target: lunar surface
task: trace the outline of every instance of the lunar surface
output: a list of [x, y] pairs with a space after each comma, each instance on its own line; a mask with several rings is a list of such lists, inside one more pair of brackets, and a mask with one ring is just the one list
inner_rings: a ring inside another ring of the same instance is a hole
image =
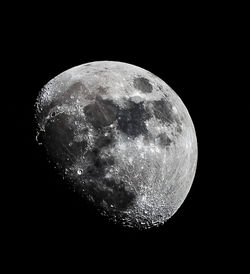
[[125, 226], [142, 229], [157, 226], [170, 218], [178, 209], [185, 199], [190, 189], [195, 175], [197, 160], [197, 143], [195, 131], [191, 118], [185, 106], [177, 94], [163, 81], [152, 73], [136, 66], [126, 63], [107, 61], [89, 63], [74, 67], [60, 74], [46, 84], [38, 96], [36, 104], [36, 117], [38, 126], [37, 139], [38, 143], [44, 146], [51, 161], [61, 174], [65, 181], [108, 218]]

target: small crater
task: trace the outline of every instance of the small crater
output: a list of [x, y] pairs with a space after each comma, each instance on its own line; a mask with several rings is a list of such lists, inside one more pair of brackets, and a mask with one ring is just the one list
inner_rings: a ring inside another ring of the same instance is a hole
[[145, 93], [151, 93], [153, 89], [153, 88], [148, 79], [143, 77], [137, 77], [139, 78], [135, 78], [133, 83], [135, 88]]
[[78, 175], [80, 175], [84, 172], [83, 171], [82, 169], [78, 169], [77, 172]]

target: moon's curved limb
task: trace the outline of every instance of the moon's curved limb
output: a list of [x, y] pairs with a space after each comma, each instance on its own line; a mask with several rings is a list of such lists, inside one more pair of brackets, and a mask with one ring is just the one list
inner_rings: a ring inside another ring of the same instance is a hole
[[174, 214], [183, 202], [189, 191], [195, 175], [197, 160], [197, 143], [195, 131], [191, 118], [185, 106], [179, 97], [168, 85], [155, 75], [141, 68], [121, 62], [102, 61], [84, 64], [67, 70], [50, 81], [42, 90], [38, 97], [36, 105], [36, 116], [38, 124], [38, 132], [47, 151], [56, 166], [80, 193], [100, 209], [102, 213], [126, 226], [149, 228], [164, 222]]

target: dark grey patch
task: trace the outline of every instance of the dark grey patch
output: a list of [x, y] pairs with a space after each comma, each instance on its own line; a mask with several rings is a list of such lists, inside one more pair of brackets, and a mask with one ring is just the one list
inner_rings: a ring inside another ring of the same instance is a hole
[[146, 136], [147, 132], [148, 132], [146, 127], [145, 122], [147, 120], [151, 117], [150, 113], [146, 111], [144, 107], [143, 102], [137, 103], [130, 101], [128, 103], [128, 107], [124, 109], [119, 109], [117, 113], [117, 118], [118, 124], [117, 128], [126, 134], [132, 137], [136, 137], [141, 134]]
[[176, 119], [176, 123], [177, 123], [176, 129], [177, 133], [181, 134], [182, 132], [182, 124], [180, 120], [178, 119]]
[[108, 204], [113, 205], [116, 209], [120, 210], [124, 210], [128, 208], [131, 204], [135, 198], [135, 194], [127, 189], [125, 188], [126, 183], [121, 180], [118, 183], [117, 181], [108, 179], [110, 180], [106, 180], [102, 182], [110, 187], [113, 193], [108, 192], [109, 194], [107, 197], [106, 202], [107, 200]]
[[172, 107], [171, 103], [166, 100], [160, 99], [162, 100], [156, 101], [152, 101], [153, 107], [153, 111], [156, 118], [160, 120], [164, 123], [169, 123], [169, 124], [173, 123], [174, 119], [174, 115], [172, 111]]
[[83, 89], [83, 84], [80, 82], [78, 81], [74, 83], [69, 87], [67, 92], [71, 94], [77, 92], [78, 92]]
[[96, 139], [94, 144], [94, 148], [86, 153], [85, 156], [86, 162], [89, 163], [85, 174], [89, 180], [89, 178], [95, 179], [99, 178], [103, 178], [105, 174], [105, 168], [114, 164], [114, 157], [110, 155], [109, 156], [105, 156], [105, 158], [101, 158], [100, 156], [102, 148], [112, 145], [115, 141], [114, 139], [111, 135], [109, 136], [100, 136]]
[[172, 142], [172, 140], [168, 137], [166, 133], [162, 133], [157, 136], [157, 137], [159, 140], [159, 144], [163, 147], [168, 147]]
[[139, 78], [135, 78], [133, 82], [135, 88], [145, 93], [151, 93], [153, 89], [153, 88], [148, 79], [143, 77], [137, 77]]
[[110, 100], [105, 100], [100, 97], [101, 96], [96, 96], [96, 101], [92, 104], [87, 105], [84, 109], [84, 112], [86, 116], [87, 121], [92, 124], [94, 128], [99, 129], [103, 127], [107, 126], [111, 124], [115, 121], [116, 118], [117, 108], [114, 103]]
[[159, 90], [163, 92], [163, 88], [162, 85], [158, 85], [160, 84], [157, 85]]
[[111, 136], [100, 136], [100, 138], [99, 136], [95, 142], [95, 145], [99, 148], [101, 148], [109, 145], [113, 143], [114, 142], [114, 138]]
[[149, 145], [154, 138], [150, 132], [147, 132], [147, 134], [143, 136], [143, 142], [145, 145]]
[[[96, 138], [93, 149], [85, 153], [85, 159], [88, 166], [84, 172], [82, 176], [83, 179], [86, 183], [86, 193], [90, 193], [94, 200], [96, 205], [102, 205], [103, 201], [110, 205], [112, 204], [117, 206], [117, 208], [125, 208], [129, 202], [130, 195], [123, 189], [121, 184], [120, 188], [116, 186], [116, 182], [112, 182], [105, 179], [106, 169], [116, 163], [112, 155], [107, 156], [106, 154], [105, 158], [101, 157], [101, 153], [103, 148], [111, 146], [115, 141], [111, 133], [109, 136], [100, 135]], [[108, 182], [112, 183], [108, 187]]]
[[105, 169], [106, 167], [114, 164], [114, 158], [111, 156], [105, 158], [105, 159], [100, 157], [100, 149], [93, 149], [93, 150], [86, 153], [86, 159], [89, 163], [89, 165], [86, 171], [85, 175], [87, 179], [101, 179], [104, 177], [105, 173]]
[[60, 98], [60, 102], [65, 103], [65, 102], [68, 98], [71, 102], [72, 101], [71, 96], [74, 96], [75, 100], [77, 98], [85, 98], [91, 100], [95, 99], [94, 98], [94, 94], [91, 93], [82, 82], [78, 81], [74, 83], [68, 88], [67, 92], [63, 93], [62, 94]]
[[98, 90], [99, 94], [103, 95], [107, 93], [107, 90], [108, 88], [100, 86], [99, 88], [98, 86]]
[[153, 110], [155, 117], [164, 123], [171, 124], [175, 122], [176, 124], [176, 131], [178, 134], [182, 133], [182, 123], [178, 116], [179, 115], [174, 114], [172, 110], [172, 104], [167, 100], [162, 99], [158, 101], [152, 101], [153, 106]]
[[99, 183], [90, 185], [89, 192], [93, 195], [95, 202], [97, 205], [101, 205], [104, 200], [107, 203], [110, 208], [111, 204], [115, 210], [126, 210], [132, 203], [135, 198], [135, 194], [132, 192], [127, 190], [125, 186], [125, 183], [121, 180], [118, 182], [113, 179], [104, 179]]
[[73, 163], [78, 156], [81, 152], [85, 151], [87, 146], [87, 142], [83, 140], [82, 142], [73, 142], [74, 134], [74, 130], [73, 121], [71, 117], [63, 113], [56, 116], [48, 121], [45, 126], [45, 132], [43, 135], [43, 140], [46, 148], [51, 157], [54, 162], [59, 162], [62, 166], [66, 166], [71, 163]]
[[68, 88], [67, 92], [62, 94], [61, 98], [63, 99], [64, 97], [64, 102], [67, 98], [68, 99], [71, 101], [73, 100], [70, 98], [72, 95], [76, 98], [85, 98], [89, 100], [94, 100], [95, 98], [95, 94], [90, 91], [82, 82], [78, 81], [77, 81]]

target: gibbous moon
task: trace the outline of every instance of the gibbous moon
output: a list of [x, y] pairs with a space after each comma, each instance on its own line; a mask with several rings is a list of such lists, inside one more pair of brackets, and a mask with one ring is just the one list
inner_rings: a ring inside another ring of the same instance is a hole
[[160, 225], [169, 219], [178, 209], [186, 198], [192, 184], [195, 174], [198, 156], [196, 135], [193, 123], [187, 109], [177, 94], [163, 81], [153, 74], [139, 67], [125, 63], [109, 61], [99, 61], [76, 66], [60, 74], [46, 84], [38, 96], [36, 104], [36, 116], [38, 127], [37, 141], [44, 146], [51, 161], [61, 174], [64, 179], [84, 198], [97, 207], [100, 213], [108, 218], [125, 226], [142, 229]]

